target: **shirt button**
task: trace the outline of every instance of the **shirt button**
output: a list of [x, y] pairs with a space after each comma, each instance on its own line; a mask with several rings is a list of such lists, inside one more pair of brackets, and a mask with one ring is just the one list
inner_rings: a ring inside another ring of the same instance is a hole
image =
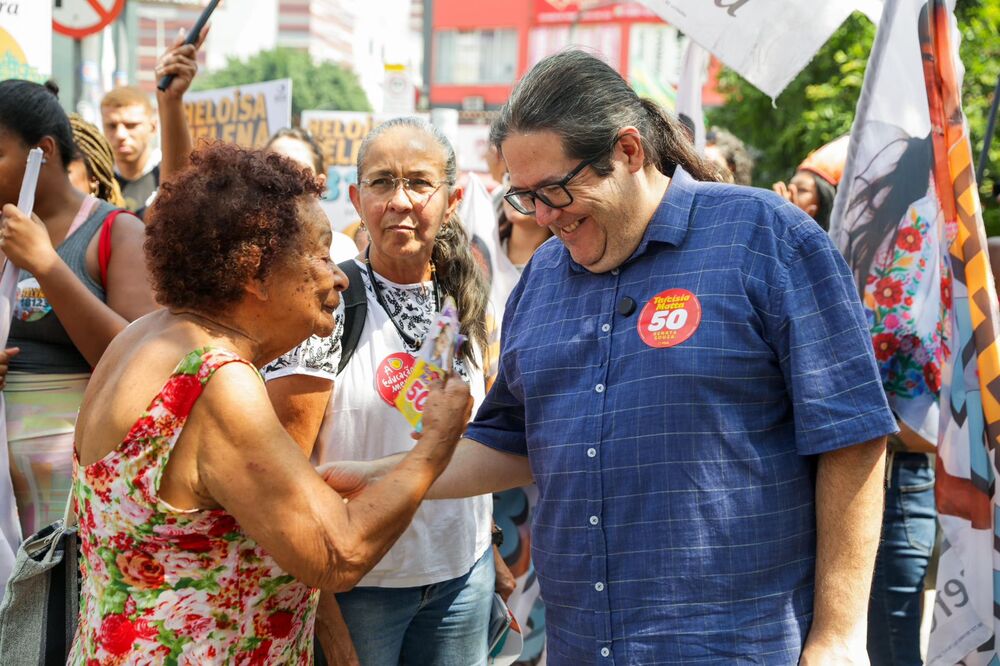
[[589, 458], [593, 458], [597, 456], [597, 452], [595, 448], [589, 448], [586, 453]]
[[605, 323], [601, 328], [602, 332], [608, 333], [611, 329], [611, 325], [607, 323]]
[[600, 650], [600, 652], [601, 656], [606, 657], [610, 656], [610, 649], [606, 647], [605, 647]]
[[602, 384], [597, 384], [595, 387], [595, 391], [598, 393], [603, 393], [606, 387]]
[[602, 582], [599, 582], [595, 584], [595, 590], [599, 592], [603, 591], [605, 586]]
[[611, 275], [612, 274], [617, 276], [620, 272], [621, 271], [617, 268], [610, 270]]
[[590, 524], [596, 526], [599, 522], [599, 518], [596, 516], [591, 516], [589, 519]]

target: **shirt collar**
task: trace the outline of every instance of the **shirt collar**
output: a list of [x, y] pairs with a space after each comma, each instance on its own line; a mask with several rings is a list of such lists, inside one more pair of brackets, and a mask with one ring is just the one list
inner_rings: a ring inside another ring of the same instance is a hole
[[[627, 264], [643, 254], [650, 242], [665, 243], [676, 247], [682, 243], [688, 229], [691, 210], [693, 204], [697, 182], [678, 165], [661, 201], [648, 224], [641, 242], [633, 254], [623, 264]], [[573, 261], [567, 248], [562, 247], [574, 272], [586, 272], [585, 268]]]
[[[138, 180], [152, 172], [160, 163], [162, 160], [162, 153], [160, 149], [153, 149], [150, 154], [148, 159], [141, 174], [133, 180]], [[121, 174], [116, 164], [114, 170], [115, 174], [121, 176]]]

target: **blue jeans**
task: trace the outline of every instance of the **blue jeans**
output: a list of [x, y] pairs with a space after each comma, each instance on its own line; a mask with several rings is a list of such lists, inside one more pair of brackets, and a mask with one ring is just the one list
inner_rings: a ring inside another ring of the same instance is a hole
[[869, 609], [868, 651], [872, 666], [918, 666], [922, 663], [920, 655], [920, 630], [924, 581], [936, 535], [936, 513], [934, 493], [934, 469], [927, 455], [899, 452], [892, 454], [890, 483], [887, 489], [881, 547], [877, 557]]
[[488, 625], [495, 582], [495, 573], [492, 548], [488, 550], [467, 574], [455, 579], [425, 586], [402, 588], [359, 587], [336, 596], [362, 666], [393, 666], [397, 664], [427, 666], [473, 666], [486, 663]]

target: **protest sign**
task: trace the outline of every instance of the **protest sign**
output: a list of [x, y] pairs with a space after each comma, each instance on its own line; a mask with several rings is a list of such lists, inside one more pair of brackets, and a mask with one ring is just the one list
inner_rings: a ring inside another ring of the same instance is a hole
[[277, 130], [291, 125], [291, 105], [292, 83], [289, 78], [253, 84], [191, 93], [185, 96], [184, 107], [193, 142], [197, 144], [201, 140], [219, 140], [250, 148], [262, 148]]
[[311, 133], [321, 148], [327, 171], [327, 190], [322, 204], [332, 221], [335, 229], [341, 230], [356, 220], [358, 216], [349, 199], [349, 186], [357, 181], [356, 166], [357, 155], [364, 137], [369, 133], [375, 122], [371, 113], [341, 111], [307, 110], [302, 113], [301, 126]]
[[50, 78], [52, 65], [52, 3], [33, 0], [12, 0], [0, 3], [0, 80], [9, 79], [26, 79], [41, 83]]

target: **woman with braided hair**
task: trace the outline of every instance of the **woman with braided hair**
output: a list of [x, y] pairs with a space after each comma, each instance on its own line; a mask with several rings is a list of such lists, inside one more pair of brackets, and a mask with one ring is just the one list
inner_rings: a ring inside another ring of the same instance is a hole
[[114, 175], [114, 158], [111, 147], [100, 129], [82, 118], [79, 114], [69, 113], [69, 117], [74, 142], [77, 148], [77, 154], [68, 166], [70, 179], [73, 185], [82, 192], [108, 202], [117, 207], [125, 207], [125, 201], [118, 182]]

